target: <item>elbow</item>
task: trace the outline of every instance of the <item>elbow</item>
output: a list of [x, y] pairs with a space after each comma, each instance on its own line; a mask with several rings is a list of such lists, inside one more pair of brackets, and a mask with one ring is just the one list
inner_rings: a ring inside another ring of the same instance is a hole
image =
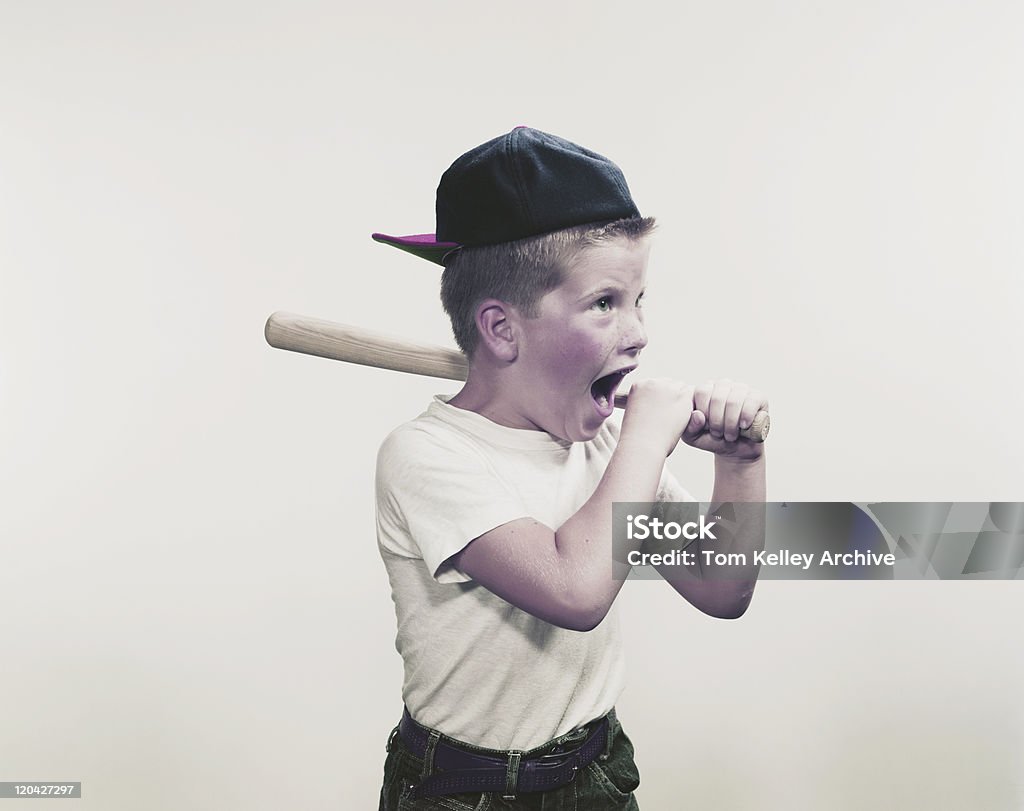
[[569, 630], [581, 632], [588, 632], [593, 630], [601, 624], [610, 610], [610, 604], [592, 600], [575, 600], [562, 606], [557, 617], [551, 621], [560, 627]]
[[753, 586], [729, 598], [711, 602], [700, 607], [704, 614], [720, 619], [731, 620], [737, 620], [744, 615], [749, 607], [753, 594]]
[[746, 612], [747, 606], [744, 606], [707, 609], [704, 610], [705, 613], [718, 619], [731, 620], [736, 620], [743, 616]]
[[583, 615], [571, 618], [556, 624], [565, 629], [580, 632], [588, 632], [592, 631], [598, 627], [604, 619], [604, 615], [597, 616], [593, 615]]
[[604, 610], [598, 611], [593, 611], [581, 614], [575, 619], [569, 629], [581, 632], [588, 632], [597, 628], [603, 621], [607, 615], [609, 609], [605, 608]]

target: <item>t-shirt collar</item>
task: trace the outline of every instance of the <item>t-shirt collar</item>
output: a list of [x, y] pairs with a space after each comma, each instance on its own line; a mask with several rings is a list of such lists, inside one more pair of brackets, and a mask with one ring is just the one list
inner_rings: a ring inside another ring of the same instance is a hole
[[542, 430], [514, 428], [498, 424], [478, 413], [450, 405], [448, 401], [453, 395], [436, 395], [428, 408], [427, 413], [447, 423], [496, 445], [526, 450], [558, 450], [570, 447], [574, 442], [556, 437]]

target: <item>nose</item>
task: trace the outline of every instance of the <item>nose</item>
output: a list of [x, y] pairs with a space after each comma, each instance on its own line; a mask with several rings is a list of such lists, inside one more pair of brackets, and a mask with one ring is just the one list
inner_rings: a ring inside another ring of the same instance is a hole
[[624, 326], [622, 334], [621, 345], [624, 352], [628, 354], [637, 354], [647, 345], [648, 341], [643, 319], [643, 311], [636, 307], [630, 316], [627, 316], [627, 322]]

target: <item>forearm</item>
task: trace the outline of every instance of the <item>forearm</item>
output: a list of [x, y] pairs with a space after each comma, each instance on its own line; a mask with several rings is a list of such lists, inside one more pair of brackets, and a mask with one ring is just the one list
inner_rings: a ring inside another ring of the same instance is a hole
[[588, 501], [555, 532], [555, 543], [558, 565], [565, 570], [565, 581], [579, 610], [592, 618], [594, 626], [606, 614], [624, 581], [613, 577], [612, 502], [654, 502], [664, 465], [664, 452], [657, 446], [632, 437], [623, 436], [619, 443], [597, 488]]
[[702, 609], [719, 617], [737, 617], [744, 613], [752, 597], [759, 571], [759, 564], [755, 562], [755, 553], [764, 550], [765, 535], [766, 462], [763, 454], [755, 460], [735, 460], [725, 457], [715, 457], [715, 483], [709, 512], [714, 515], [723, 513], [726, 504], [735, 518], [719, 521], [715, 540], [701, 539], [694, 543], [702, 581], [709, 585], [704, 594], [708, 602]]
[[764, 502], [766, 495], [766, 466], [764, 453], [755, 460], [735, 460], [728, 457], [715, 456], [715, 481], [712, 496], [713, 504], [719, 504], [729, 502]]

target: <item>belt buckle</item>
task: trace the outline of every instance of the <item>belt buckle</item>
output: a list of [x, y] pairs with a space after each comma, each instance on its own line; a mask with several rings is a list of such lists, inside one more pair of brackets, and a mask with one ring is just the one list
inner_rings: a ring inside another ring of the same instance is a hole
[[552, 752], [547, 755], [538, 756], [537, 760], [541, 760], [555, 756], [563, 756], [577, 751], [586, 741], [589, 735], [590, 731], [587, 726], [583, 726], [569, 732], [559, 738], [556, 743]]

